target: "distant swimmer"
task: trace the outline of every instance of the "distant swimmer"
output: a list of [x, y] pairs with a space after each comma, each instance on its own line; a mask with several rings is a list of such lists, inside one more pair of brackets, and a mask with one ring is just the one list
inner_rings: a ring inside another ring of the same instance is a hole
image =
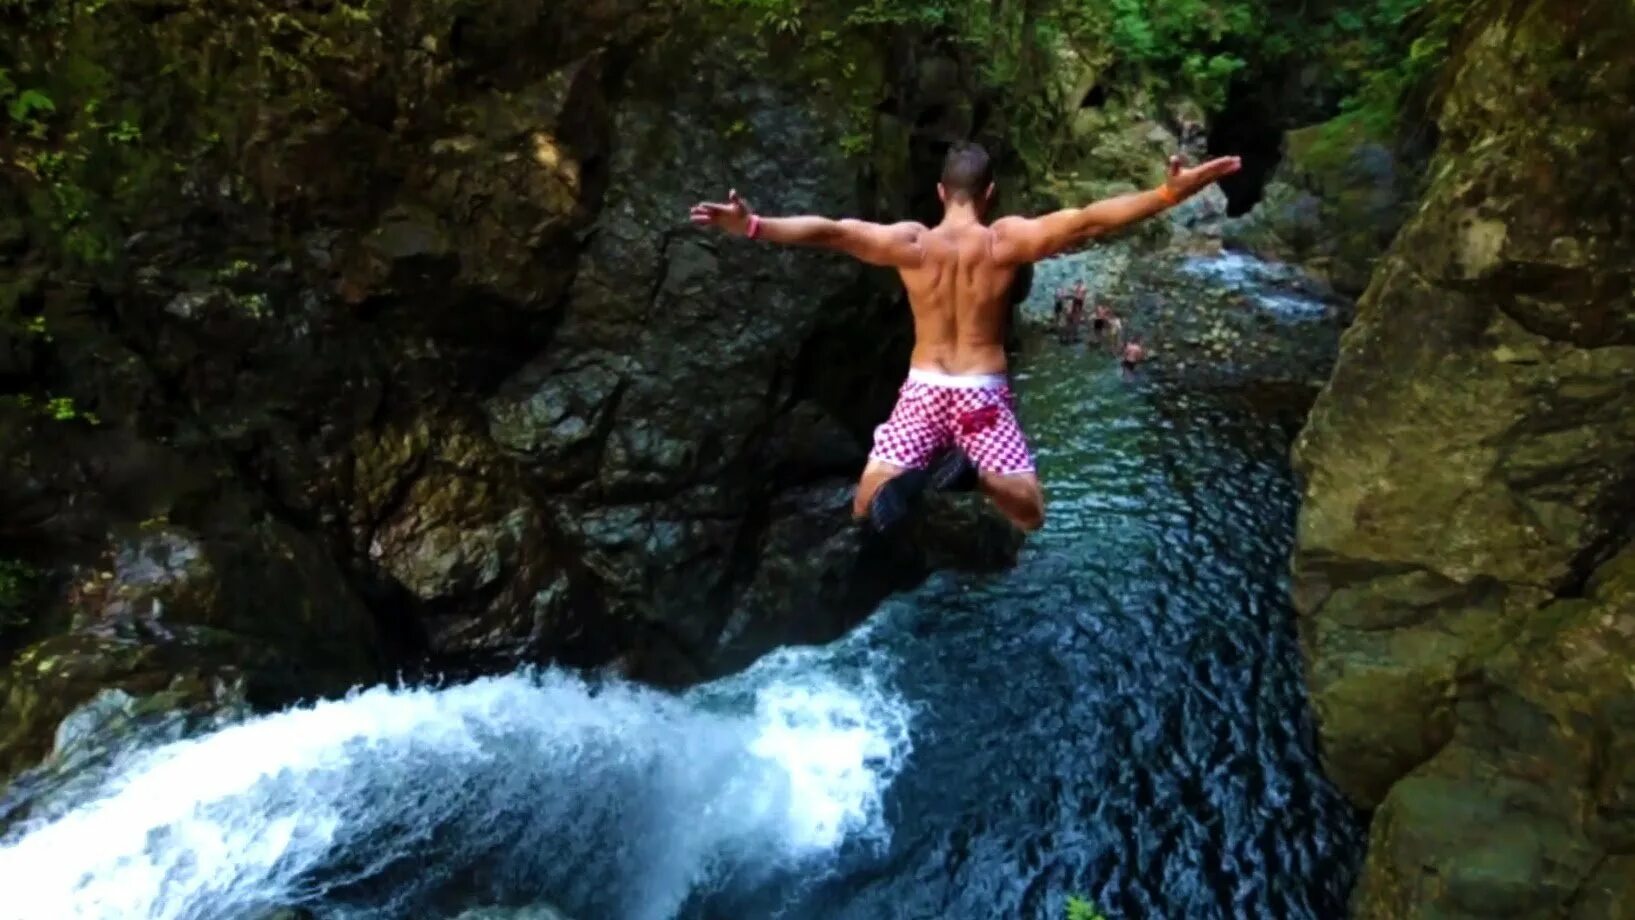
[[1059, 333], [1066, 321], [1068, 313], [1068, 307], [1072, 299], [1070, 291], [1064, 286], [1057, 289], [1053, 311], [1053, 328]]
[[1130, 340], [1123, 348], [1121, 360], [1123, 371], [1127, 379], [1132, 378], [1138, 366], [1147, 359], [1148, 354], [1142, 343], [1141, 336], [1131, 336]]
[[1076, 285], [1072, 295], [1063, 333], [1063, 342], [1072, 342], [1077, 340], [1078, 332], [1084, 321], [1084, 310], [1086, 299], [1085, 285], [1081, 279]]
[[983, 147], [963, 142], [948, 151], [938, 188], [945, 214], [935, 228], [912, 222], [889, 224], [808, 216], [783, 218], [761, 217], [733, 190], [722, 203], [701, 203], [691, 210], [692, 223], [755, 240], [835, 250], [872, 265], [896, 268], [906, 289], [916, 331], [908, 376], [890, 417], [875, 430], [873, 449], [857, 488], [853, 515], [884, 531], [904, 520], [928, 486], [945, 488], [962, 479], [974, 481], [1006, 517], [1023, 531], [1034, 531], [1044, 522], [1043, 497], [1033, 460], [1015, 414], [1003, 334], [1015, 275], [1027, 266], [1164, 211], [1241, 168], [1237, 157], [1220, 158], [1189, 169], [1178, 156], [1171, 159], [1166, 180], [1153, 190], [1129, 194], [1032, 218], [1010, 217], [983, 223], [994, 193], [993, 164]]

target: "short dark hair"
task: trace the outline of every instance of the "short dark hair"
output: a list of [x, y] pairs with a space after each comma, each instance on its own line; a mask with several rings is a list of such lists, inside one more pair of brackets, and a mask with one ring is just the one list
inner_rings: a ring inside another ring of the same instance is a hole
[[994, 180], [992, 159], [980, 144], [972, 142], [958, 142], [951, 147], [946, 157], [940, 181], [951, 197], [969, 200], [974, 200], [985, 193]]

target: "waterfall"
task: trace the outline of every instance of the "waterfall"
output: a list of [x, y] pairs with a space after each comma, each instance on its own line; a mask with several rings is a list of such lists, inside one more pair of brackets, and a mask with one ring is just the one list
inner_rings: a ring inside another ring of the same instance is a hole
[[308, 904], [325, 917], [428, 916], [456, 890], [513, 899], [534, 895], [584, 917], [671, 917], [694, 891], [797, 869], [807, 870], [847, 842], [885, 842], [881, 799], [908, 754], [908, 707], [865, 674], [844, 681], [798, 660], [818, 650], [777, 654], [743, 675], [678, 696], [615, 682], [596, 685], [562, 672], [520, 673], [443, 689], [376, 689], [247, 721], [128, 757], [88, 796], [13, 831], [0, 843], [1, 917], [23, 920], [250, 917], [277, 906]]

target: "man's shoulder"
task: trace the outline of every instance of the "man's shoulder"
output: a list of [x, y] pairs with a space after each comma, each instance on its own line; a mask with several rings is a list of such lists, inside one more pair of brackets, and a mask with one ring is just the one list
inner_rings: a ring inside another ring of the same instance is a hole
[[[1032, 217], [1013, 215], [998, 219], [987, 225], [985, 229], [994, 245], [998, 247], [1007, 248], [1025, 244], [1037, 235], [1037, 221]], [[1066, 290], [1068, 296], [1075, 296], [1074, 290], [1070, 286]]]
[[1033, 218], [1021, 215], [1012, 215], [996, 219], [985, 228], [990, 232], [996, 234], [1004, 234], [1022, 229], [1033, 222]]

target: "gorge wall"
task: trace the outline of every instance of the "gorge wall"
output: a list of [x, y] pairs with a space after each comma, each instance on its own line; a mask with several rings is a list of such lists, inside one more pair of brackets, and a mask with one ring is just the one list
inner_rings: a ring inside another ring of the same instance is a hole
[[773, 643], [828, 639], [936, 565], [1004, 565], [1018, 545], [1010, 529], [972, 504], [938, 507], [914, 538], [862, 555], [848, 516], [850, 485], [906, 361], [910, 328], [892, 278], [812, 253], [774, 252], [688, 228], [686, 207], [734, 186], [768, 209], [846, 214], [902, 213], [929, 179], [895, 164], [933, 162], [939, 127], [921, 111], [947, 109], [961, 66], [911, 43], [853, 49], [852, 66], [895, 87], [896, 106], [859, 145], [813, 87], [742, 56], [735, 24], [636, 0], [217, 3], [131, 1], [91, 5], [12, 4], [0, 50], [5, 220], [0, 222], [0, 590], [0, 779], [39, 758], [61, 716], [104, 686], [206, 708], [232, 696], [263, 706], [394, 676], [550, 662], [618, 668], [639, 680], [680, 684], [742, 666]]
[[1354, 912], [1364, 918], [1635, 917], [1635, 720], [1635, 223], [1635, 66], [1627, 51], [1635, 35], [1635, 9], [1621, 0], [1489, 0], [1471, 5], [1451, 54], [1439, 106], [1440, 143], [1421, 205], [1376, 269], [1334, 373], [1296, 447], [1304, 484], [1294, 588], [1325, 760], [1331, 776], [1359, 806], [1377, 809]]

